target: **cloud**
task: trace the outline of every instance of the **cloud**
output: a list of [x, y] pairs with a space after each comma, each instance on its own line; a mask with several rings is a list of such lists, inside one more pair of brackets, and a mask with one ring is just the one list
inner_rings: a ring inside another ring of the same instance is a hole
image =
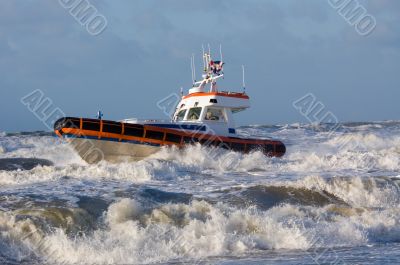
[[[195, 52], [199, 71], [201, 45], [210, 43], [216, 54], [222, 42], [226, 62], [226, 77], [221, 86], [227, 89], [241, 89], [241, 64], [246, 65], [248, 91], [252, 98], [253, 108], [241, 116], [242, 122], [259, 123], [291, 122], [301, 119], [291, 106], [291, 102], [302, 94], [313, 92], [328, 104], [343, 120], [395, 119], [398, 111], [392, 95], [398, 95], [399, 80], [394, 70], [399, 68], [399, 2], [378, 0], [365, 2], [368, 11], [376, 16], [378, 25], [375, 31], [368, 37], [360, 37], [326, 1], [263, 1], [259, 0], [183, 1], [93, 1], [99, 11], [107, 18], [108, 28], [99, 36], [93, 37], [56, 1], [0, 1], [0, 69], [2, 76], [0, 83], [3, 99], [0, 109], [2, 113], [13, 112], [20, 122], [2, 115], [0, 121], [8, 130], [35, 129], [41, 126], [18, 102], [20, 97], [37, 88], [43, 89], [67, 114], [79, 116], [93, 115], [100, 107], [106, 113], [106, 117], [116, 119], [129, 116], [165, 118], [155, 105], [156, 100], [178, 90], [180, 86], [190, 87], [189, 57]], [[379, 106], [371, 108], [366, 105], [376, 99], [376, 89], [385, 91], [379, 100], [386, 103], [382, 111]], [[347, 104], [343, 106], [343, 99], [347, 100]]]

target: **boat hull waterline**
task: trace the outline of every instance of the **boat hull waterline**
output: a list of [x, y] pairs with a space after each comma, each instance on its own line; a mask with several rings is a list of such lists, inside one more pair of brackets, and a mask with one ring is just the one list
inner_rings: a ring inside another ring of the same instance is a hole
[[267, 156], [281, 157], [286, 153], [286, 146], [281, 142], [276, 140], [243, 138], [222, 136], [206, 133], [207, 129], [204, 125], [200, 126], [190, 125], [174, 125], [177, 129], [167, 128], [169, 124], [146, 124], [118, 122], [114, 121], [83, 118], [67, 117], [59, 119], [55, 122], [54, 129], [55, 133], [59, 136], [67, 139], [82, 158], [89, 163], [96, 163], [104, 159], [111, 162], [134, 161], [143, 159], [159, 151], [162, 146], [175, 146], [182, 148], [188, 145], [197, 143], [206, 146], [212, 146], [231, 150], [244, 153], [247, 153], [258, 150], [262, 152]]

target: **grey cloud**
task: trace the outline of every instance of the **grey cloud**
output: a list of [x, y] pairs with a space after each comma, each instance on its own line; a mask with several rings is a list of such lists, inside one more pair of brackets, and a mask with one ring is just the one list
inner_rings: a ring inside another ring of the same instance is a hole
[[[25, 130], [42, 128], [40, 124], [18, 101], [21, 96], [37, 88], [43, 89], [68, 115], [87, 116], [93, 115], [101, 107], [108, 118], [122, 118], [128, 116], [165, 118], [155, 105], [156, 100], [178, 90], [180, 86], [190, 87], [189, 57], [193, 53], [199, 56], [202, 43], [210, 43], [217, 53], [219, 44], [223, 44], [226, 63], [226, 78], [220, 86], [229, 89], [241, 89], [241, 63], [246, 65], [248, 92], [252, 98], [253, 108], [239, 117], [239, 123], [284, 123], [297, 121], [301, 118], [290, 105], [293, 100], [308, 92], [314, 92], [341, 120], [396, 119], [398, 112], [397, 101], [400, 83], [395, 69], [399, 69], [399, 1], [375, 0], [366, 2], [368, 10], [377, 17], [378, 25], [375, 32], [367, 37], [361, 37], [324, 1], [271, 1], [251, 0], [191, 1], [187, 0], [155, 1], [92, 1], [110, 22], [105, 32], [96, 37], [90, 35], [55, 1], [39, 1], [5, 0], [0, 2], [0, 88], [3, 96], [0, 108], [1, 113], [12, 112], [19, 122], [4, 115], [0, 116], [1, 130]], [[377, 100], [378, 90], [380, 105], [371, 104]], [[198, 66], [201, 60], [197, 57]]]

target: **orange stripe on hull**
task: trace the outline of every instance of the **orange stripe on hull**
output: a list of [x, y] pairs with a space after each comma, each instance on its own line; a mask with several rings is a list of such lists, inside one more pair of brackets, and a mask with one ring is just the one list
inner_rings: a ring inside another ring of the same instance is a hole
[[[79, 137], [94, 137], [98, 139], [105, 138], [114, 139], [118, 141], [134, 141], [142, 143], [147, 143], [161, 145], [175, 145], [181, 147], [185, 146], [187, 144], [198, 142], [203, 145], [226, 147], [235, 151], [245, 152], [246, 153], [256, 149], [257, 147], [261, 148], [266, 155], [279, 157], [284, 155], [286, 149], [282, 142], [274, 140], [250, 139], [246, 139], [222, 136], [211, 134], [206, 134], [195, 131], [196, 132], [165, 128], [149, 125], [138, 125], [126, 123], [113, 123], [116, 124], [121, 124], [121, 133], [104, 132], [104, 123], [108, 124], [112, 121], [98, 121], [99, 125], [98, 130], [94, 129], [82, 129], [82, 123], [96, 123], [95, 120], [79, 119], [79, 127], [71, 128], [64, 127], [55, 129], [55, 133], [62, 138], [62, 134], [73, 135]], [[145, 132], [137, 136], [127, 135], [127, 127], [132, 128], [132, 126], [136, 126]]]

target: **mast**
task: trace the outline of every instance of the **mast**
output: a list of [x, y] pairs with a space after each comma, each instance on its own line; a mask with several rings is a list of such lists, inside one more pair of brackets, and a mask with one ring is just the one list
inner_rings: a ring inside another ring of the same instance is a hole
[[[193, 86], [196, 82], [196, 70], [195, 61], [195, 57], [194, 52], [191, 57], [191, 67], [192, 81]], [[203, 62], [204, 64], [204, 61]]]
[[195, 57], [193, 53], [192, 55], [192, 65], [193, 71], [192, 69], [193, 73], [193, 81], [194, 79], [193, 83], [197, 82], [196, 81], [196, 76], [195, 61]]
[[204, 71], [202, 75], [202, 80], [197, 82], [196, 79], [195, 61], [194, 54], [192, 54], [191, 59], [191, 67], [193, 88], [196, 88], [196, 92], [197, 91], [204, 89], [207, 84], [210, 84], [209, 91], [217, 91], [217, 87], [216, 80], [224, 76], [223, 69], [224, 62], [222, 61], [223, 57], [222, 50], [222, 46], [220, 43], [220, 60], [214, 61], [211, 56], [211, 49], [210, 44], [207, 44], [208, 48], [208, 52], [206, 52], [202, 44], [202, 51], [203, 69]]
[[203, 66], [204, 74], [206, 72], [206, 68], [205, 53], [204, 46], [202, 43], [202, 54]]
[[191, 63], [191, 72], [192, 80], [192, 84], [194, 84], [194, 80], [193, 67], [193, 54], [191, 58], [190, 57]]
[[242, 66], [242, 79], [243, 91], [245, 94], [245, 68], [243, 64]]
[[220, 44], [220, 61], [223, 62], [222, 48], [222, 44]]

